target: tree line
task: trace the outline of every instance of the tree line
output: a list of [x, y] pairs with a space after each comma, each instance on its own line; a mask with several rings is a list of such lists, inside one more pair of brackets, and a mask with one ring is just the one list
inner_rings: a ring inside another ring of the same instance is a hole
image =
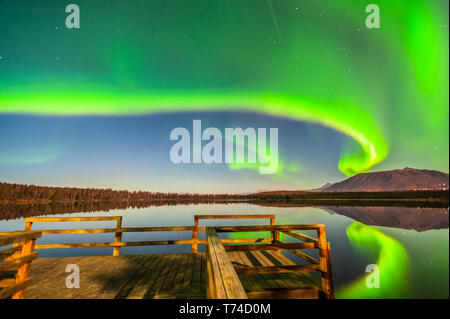
[[340, 200], [343, 206], [353, 201], [357, 201], [361, 206], [362, 200], [383, 202], [379, 200], [409, 202], [414, 203], [437, 202], [448, 207], [449, 195], [449, 190], [427, 190], [405, 191], [375, 192], [322, 192], [300, 191], [284, 191], [264, 192], [249, 194], [200, 194], [135, 191], [90, 188], [56, 187], [15, 184], [0, 182], [0, 204], [6, 205], [23, 204], [74, 203], [90, 203], [97, 202], [104, 203], [111, 207], [128, 207], [132, 206], [141, 207], [156, 205], [175, 204], [241, 202], [264, 203], [290, 203], [294, 204], [305, 203], [315, 203], [315, 201]]
[[223, 194], [195, 194], [173, 193], [138, 191], [114, 190], [110, 189], [61, 187], [56, 187], [16, 184], [0, 182], [0, 203], [6, 204], [19, 203], [36, 203], [59, 202], [92, 202], [96, 201], [100, 202], [117, 203], [125, 202], [126, 203], [149, 203], [162, 201], [169, 202], [212, 202], [237, 199], [242, 197], [242, 195]]

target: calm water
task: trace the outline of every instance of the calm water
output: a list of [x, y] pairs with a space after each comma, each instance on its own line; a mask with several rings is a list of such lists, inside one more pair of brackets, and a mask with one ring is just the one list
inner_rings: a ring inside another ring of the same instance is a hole
[[[115, 210], [107, 212], [81, 213], [50, 216], [123, 216], [123, 227], [156, 226], [193, 226], [193, 214], [276, 214], [276, 224], [303, 224], [320, 223], [326, 225], [327, 238], [331, 245], [331, 249], [336, 297], [347, 298], [367, 297], [382, 298], [449, 298], [449, 254], [448, 209], [393, 208], [389, 207], [265, 207], [247, 204], [237, 204], [215, 205], [189, 205], [150, 207], [146, 208]], [[113, 240], [113, 234], [72, 234], [68, 235], [45, 235], [37, 243], [101, 242]], [[39, 250], [40, 257], [65, 256], [112, 255], [112, 248], [73, 248], [69, 249]], [[155, 233], [123, 233], [123, 241], [183, 239], [191, 239], [191, 232], [159, 232]], [[190, 252], [190, 245], [175, 245], [171, 246], [126, 247], [120, 249], [122, 254]], [[33, 229], [84, 228], [113, 227], [114, 222], [77, 223], [40, 223], [33, 225]], [[367, 289], [365, 285], [366, 267], [370, 264], [378, 264], [380, 271], [380, 288]], [[247, 225], [266, 224], [267, 220], [203, 220], [200, 225]], [[12, 220], [0, 220], [0, 232], [24, 229], [23, 217]], [[283, 236], [282, 241], [296, 241]]]

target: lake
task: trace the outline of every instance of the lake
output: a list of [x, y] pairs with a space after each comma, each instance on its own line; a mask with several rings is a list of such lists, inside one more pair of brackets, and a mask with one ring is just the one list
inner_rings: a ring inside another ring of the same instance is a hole
[[[167, 226], [193, 226], [193, 215], [210, 214], [276, 214], [276, 224], [325, 224], [327, 239], [331, 245], [331, 251], [336, 298], [449, 298], [449, 253], [448, 208], [372, 207], [329, 206], [325, 207], [270, 207], [241, 203], [237, 204], [202, 204], [120, 209], [87, 213], [53, 214], [44, 213], [40, 216], [123, 216], [122, 227]], [[114, 233], [106, 234], [83, 234], [45, 235], [38, 240], [38, 244], [51, 243], [102, 242], [114, 240]], [[112, 248], [70, 248], [38, 250], [40, 257], [112, 255]], [[191, 239], [192, 232], [156, 232], [154, 233], [123, 233], [123, 241]], [[190, 252], [191, 245], [173, 245], [165, 246], [121, 247], [121, 254], [137, 254]], [[63, 222], [61, 223], [36, 223], [32, 229], [91, 228], [114, 227], [113, 222]], [[267, 220], [202, 220], [199, 225], [250, 225], [267, 224]], [[372, 264], [378, 265], [380, 273], [380, 288], [366, 288], [365, 280], [369, 274], [365, 268]], [[24, 229], [24, 218], [0, 219], [0, 232]], [[282, 237], [283, 241], [289, 242], [290, 238]], [[201, 231], [200, 240], [205, 238]], [[201, 244], [200, 251], [204, 250]]]

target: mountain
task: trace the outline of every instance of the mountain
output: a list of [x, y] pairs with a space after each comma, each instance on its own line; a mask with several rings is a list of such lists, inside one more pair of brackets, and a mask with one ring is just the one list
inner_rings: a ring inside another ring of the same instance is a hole
[[449, 175], [445, 173], [433, 170], [423, 170], [410, 168], [406, 167], [407, 168], [387, 171], [383, 171], [370, 173], [360, 173], [343, 181], [331, 184], [327, 184], [314, 191], [327, 192], [352, 192], [365, 191], [369, 192], [380, 191], [390, 191], [419, 190], [448, 189], [449, 182]]
[[310, 191], [319, 191], [317, 192], [323, 191], [328, 188], [332, 186], [333, 185], [335, 184], [333, 183], [328, 183], [327, 181], [327, 183], [323, 185], [323, 186], [319, 188], [313, 189]]

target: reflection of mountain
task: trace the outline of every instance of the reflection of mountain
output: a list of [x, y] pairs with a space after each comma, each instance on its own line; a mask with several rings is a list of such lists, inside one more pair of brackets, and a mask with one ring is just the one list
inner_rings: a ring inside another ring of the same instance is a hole
[[346, 216], [367, 225], [371, 225], [391, 227], [406, 229], [413, 229], [417, 231], [424, 231], [434, 229], [444, 229], [449, 227], [449, 210], [444, 208], [420, 208], [398, 207], [359, 207], [337, 206], [329, 206], [325, 207], [319, 207], [329, 212]]
[[384, 171], [369, 173], [361, 173], [340, 182], [332, 184], [328, 183], [314, 191], [327, 192], [355, 192], [362, 191], [366, 192], [387, 191], [392, 191], [413, 190], [417, 189], [424, 190], [435, 190], [444, 188], [448, 189], [449, 181], [449, 175], [438, 171], [430, 170], [422, 170], [410, 168], [406, 168], [388, 171]]

